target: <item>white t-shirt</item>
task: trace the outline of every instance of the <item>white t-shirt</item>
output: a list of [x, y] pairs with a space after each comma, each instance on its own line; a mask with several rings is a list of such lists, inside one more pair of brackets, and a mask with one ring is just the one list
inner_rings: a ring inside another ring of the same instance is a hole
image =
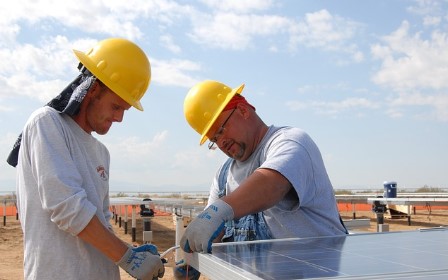
[[[258, 168], [263, 168], [275, 170], [282, 174], [292, 184], [293, 188], [282, 200], [272, 207], [264, 211], [265, 219], [273, 238], [284, 238], [340, 235], [345, 234], [345, 230], [341, 223], [332, 185], [327, 174], [319, 149], [307, 133], [297, 128], [289, 127], [279, 127], [271, 126], [266, 134], [250, 158], [243, 162], [234, 161], [230, 168], [227, 176], [226, 191], [227, 195], [234, 191], [240, 184]], [[218, 199], [219, 188], [218, 183], [219, 170], [214, 178], [209, 199], [209, 205]]]
[[118, 267], [108, 258], [89, 244], [77, 237], [95, 214], [106, 227], [111, 230], [109, 204], [109, 180], [108, 176], [110, 159], [108, 149], [91, 135], [87, 133], [69, 116], [46, 106], [35, 111], [28, 120], [22, 133], [22, 139], [17, 168], [17, 194], [19, 214], [24, 236], [24, 274], [26, 279], [120, 279]]

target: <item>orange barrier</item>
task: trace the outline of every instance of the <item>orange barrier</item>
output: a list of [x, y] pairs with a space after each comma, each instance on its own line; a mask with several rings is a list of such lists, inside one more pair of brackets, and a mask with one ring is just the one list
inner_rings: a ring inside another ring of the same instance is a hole
[[[127, 210], [127, 212], [128, 216], [131, 217], [132, 213], [132, 207], [131, 205], [127, 205], [127, 206], [122, 205], [120, 206], [111, 206], [110, 209], [111, 212], [124, 216]], [[172, 214], [158, 210], [153, 209], [154, 211], [154, 216], [169, 216]], [[136, 208], [136, 212], [138, 215], [140, 211], [140, 207], [138, 206], [133, 206]]]
[[355, 210], [358, 211], [371, 211], [372, 207], [372, 205], [370, 204], [360, 204], [342, 203], [338, 203], [338, 210], [341, 211], [352, 211], [353, 209], [353, 205], [355, 205]]
[[[12, 205], [6, 205], [6, 215], [5, 215], [4, 211], [4, 207], [0, 204], [0, 216], [11, 216], [15, 216], [17, 212], [16, 207]], [[355, 211], [371, 211], [373, 205], [369, 204], [355, 204]], [[353, 211], [353, 205], [350, 203], [338, 203], [338, 211]], [[161, 211], [155, 210], [154, 212], [155, 216], [168, 216], [172, 214]], [[431, 210], [448, 210], [448, 206], [431, 206]], [[416, 210], [427, 210], [429, 206], [414, 206]], [[128, 215], [130, 216], [132, 213], [132, 206], [127, 206]], [[125, 212], [125, 206], [122, 206], [121, 210], [122, 216]], [[117, 206], [115, 211], [119, 211], [119, 207]], [[136, 208], [137, 212], [140, 211], [139, 207]], [[111, 207], [110, 211], [114, 211], [112, 207]]]
[[[361, 204], [354, 204], [355, 206], [355, 211], [371, 211], [372, 209], [372, 204], [363, 204], [359, 203]], [[349, 203], [338, 203], [338, 210], [341, 211], [353, 211], [353, 204]], [[440, 206], [431, 206], [429, 207], [433, 210], [448, 210], [448, 206], [442, 205], [438, 205]], [[425, 206], [421, 205], [422, 206], [412, 206], [417, 210], [427, 210], [429, 206]]]
[[[0, 216], [11, 216], [15, 216], [17, 212], [16, 207], [13, 205], [7, 205], [6, 207], [6, 211], [4, 214], [4, 208], [2, 204], [0, 204]], [[155, 216], [168, 216], [172, 214], [161, 211], [155, 210], [154, 213]], [[128, 215], [130, 216], [132, 213], [132, 206], [127, 206]], [[122, 206], [121, 212], [123, 216], [125, 212], [126, 211], [125, 206]], [[136, 208], [137, 212], [137, 214], [140, 210], [141, 209], [137, 206]], [[119, 208], [117, 205], [116, 209], [117, 212]], [[110, 208], [111, 212], [113, 211], [113, 207]]]
[[16, 207], [12, 205], [11, 206], [9, 205], [6, 206], [6, 213], [4, 213], [4, 208], [2, 204], [0, 204], [0, 216], [15, 216], [17, 212], [16, 209]]

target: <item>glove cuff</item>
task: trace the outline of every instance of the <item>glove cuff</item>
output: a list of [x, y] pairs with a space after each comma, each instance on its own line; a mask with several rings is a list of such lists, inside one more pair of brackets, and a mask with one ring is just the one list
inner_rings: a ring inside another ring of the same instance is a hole
[[217, 208], [217, 212], [219, 212], [224, 221], [226, 221], [233, 220], [234, 216], [234, 212], [231, 206], [227, 203], [221, 199], [220, 199], [216, 201], [211, 205], [208, 207], [215, 207]]
[[133, 252], [132, 248], [129, 246], [127, 250], [118, 262], [114, 263], [119, 266], [120, 266], [127, 263], [128, 260]]

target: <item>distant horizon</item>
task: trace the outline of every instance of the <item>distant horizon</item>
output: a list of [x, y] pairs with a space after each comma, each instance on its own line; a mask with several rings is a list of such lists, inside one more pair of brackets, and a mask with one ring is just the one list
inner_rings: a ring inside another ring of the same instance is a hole
[[[149, 191], [142, 190], [136, 190], [110, 189], [109, 192], [112, 196], [120, 193], [129, 194], [172, 194], [179, 193], [183, 194], [194, 193], [208, 193], [210, 190], [200, 189], [187, 189], [178, 188], [180, 189], [156, 190], [147, 190]], [[339, 191], [343, 191], [345, 190], [355, 192], [357, 191], [362, 192], [369, 191], [376, 192], [380, 192], [384, 190], [384, 187], [367, 187], [363, 188], [334, 188], [334, 190]], [[423, 186], [418, 188], [409, 188], [397, 186], [397, 192], [404, 192], [402, 191], [414, 192], [421, 189], [426, 188], [434, 189], [439, 190], [442, 192], [448, 192], [448, 188], [443, 188], [427, 186]], [[6, 191], [1, 190], [0, 195], [4, 195], [11, 194], [16, 192], [16, 190], [4, 190]]]

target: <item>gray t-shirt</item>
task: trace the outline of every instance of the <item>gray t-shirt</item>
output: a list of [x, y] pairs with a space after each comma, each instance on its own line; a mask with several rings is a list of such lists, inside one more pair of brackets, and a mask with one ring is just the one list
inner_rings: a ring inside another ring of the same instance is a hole
[[72, 118], [49, 107], [43, 107], [34, 112], [30, 117], [23, 131], [17, 171], [17, 196], [20, 219], [24, 235], [24, 271], [25, 279], [120, 279], [118, 267], [108, 258], [89, 244], [77, 237], [95, 214], [106, 227], [111, 230], [109, 204], [109, 153], [106, 147], [91, 135], [82, 130]]
[[[270, 126], [268, 131], [250, 158], [243, 162], [234, 161], [228, 173], [226, 188], [227, 195], [234, 191], [240, 184], [258, 168], [262, 168], [276, 170], [289, 180], [293, 188], [282, 200], [272, 207], [264, 211], [265, 219], [273, 238], [283, 238], [325, 236], [345, 234], [345, 230], [341, 223], [332, 185], [327, 174], [319, 149], [307, 133], [297, 128]], [[214, 179], [211, 189], [209, 200], [209, 205], [218, 199], [218, 182], [219, 170]]]

